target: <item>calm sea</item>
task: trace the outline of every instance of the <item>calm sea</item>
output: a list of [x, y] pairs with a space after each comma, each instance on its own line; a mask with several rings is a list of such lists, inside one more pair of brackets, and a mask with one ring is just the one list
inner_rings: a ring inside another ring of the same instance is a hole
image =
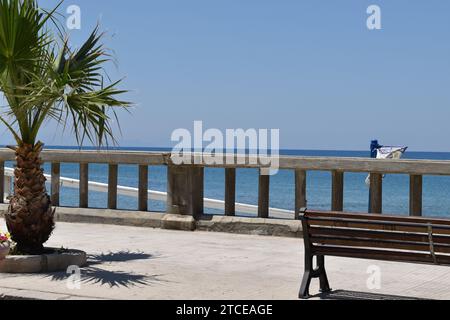
[[[450, 216], [450, 177], [434, 177], [424, 177], [424, 191], [423, 210], [425, 216]], [[409, 209], [409, 177], [402, 175], [387, 175], [384, 180], [383, 199], [383, 209], [384, 213], [401, 214], [407, 214]], [[307, 196], [309, 208], [329, 210], [331, 205], [331, 185], [330, 172], [308, 172]], [[270, 206], [276, 208], [294, 210], [294, 172], [281, 170], [279, 174], [271, 178]], [[347, 173], [345, 177], [345, 210], [356, 212], [366, 212], [368, 205], [368, 189], [365, 183], [366, 174], [359, 174]], [[256, 205], [258, 193], [258, 171], [250, 169], [239, 169], [237, 173], [237, 202]], [[224, 171], [220, 169], [206, 169], [205, 174], [205, 197], [224, 200]], [[311, 156], [354, 157], [369, 157], [368, 152], [341, 151], [301, 151], [285, 150], [280, 153], [286, 155]], [[161, 191], [166, 191], [166, 167], [150, 167], [149, 176], [149, 185], [152, 190]], [[138, 170], [136, 166], [119, 166], [119, 184], [123, 186], [137, 187]], [[408, 159], [421, 159], [450, 160], [450, 153], [416, 152], [408, 152], [404, 157]], [[90, 165], [89, 172], [90, 181], [107, 183], [107, 165]], [[75, 208], [78, 204], [78, 191], [74, 189], [63, 188], [61, 196], [61, 205]], [[90, 192], [89, 197], [89, 207], [105, 208], [107, 203], [107, 193]], [[62, 176], [75, 179], [79, 177], [78, 164], [65, 164], [61, 166]], [[123, 196], [119, 196], [118, 205], [120, 209], [133, 210], [137, 208], [137, 199]], [[149, 200], [149, 210], [160, 211], [165, 211], [165, 203]], [[121, 150], [156, 151], [167, 150], [148, 148], [121, 148]], [[206, 213], [218, 214], [217, 211], [206, 209]], [[50, 166], [46, 163], [45, 168], [46, 173], [50, 173]], [[14, 166], [11, 162], [7, 166]]]

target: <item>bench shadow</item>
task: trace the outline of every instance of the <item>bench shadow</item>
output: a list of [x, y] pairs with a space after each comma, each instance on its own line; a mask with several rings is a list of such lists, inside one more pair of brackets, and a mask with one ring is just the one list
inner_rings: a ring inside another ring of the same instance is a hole
[[[109, 265], [113, 263], [123, 263], [140, 260], [147, 260], [154, 259], [156, 256], [140, 252], [131, 252], [121, 251], [119, 252], [111, 252], [107, 254], [92, 255], [88, 255], [88, 263], [86, 267], [80, 269], [80, 284], [94, 284], [102, 286], [108, 286], [111, 288], [118, 288], [122, 287], [127, 288], [138, 286], [147, 286], [161, 282], [168, 282], [161, 279], [162, 275], [137, 274], [132, 272], [116, 271], [107, 270], [101, 267], [101, 265]], [[58, 272], [56, 273], [49, 273], [44, 275], [45, 278], [49, 278], [53, 281], [66, 281], [74, 275], [66, 272]]]
[[414, 297], [410, 297], [390, 295], [383, 294], [362, 292], [343, 290], [337, 290], [326, 293], [321, 293], [311, 297], [314, 298], [319, 298], [323, 300], [375, 300], [384, 301], [382, 300], [391, 301], [399, 301], [397, 300], [412, 301], [417, 300], [419, 301], [428, 300], [430, 299], [425, 299]]

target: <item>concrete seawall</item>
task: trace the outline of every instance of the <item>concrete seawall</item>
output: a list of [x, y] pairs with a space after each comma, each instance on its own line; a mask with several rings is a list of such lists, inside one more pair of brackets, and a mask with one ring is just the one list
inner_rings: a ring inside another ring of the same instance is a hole
[[[56, 210], [56, 220], [60, 222], [98, 224], [164, 229], [170, 230], [219, 232], [239, 234], [298, 238], [302, 237], [302, 233], [301, 222], [293, 220], [234, 217], [203, 215], [197, 220], [190, 216], [175, 215], [163, 213], [100, 209], [87, 209], [58, 207]], [[3, 216], [8, 206], [6, 205], [0, 205], [0, 214]]]

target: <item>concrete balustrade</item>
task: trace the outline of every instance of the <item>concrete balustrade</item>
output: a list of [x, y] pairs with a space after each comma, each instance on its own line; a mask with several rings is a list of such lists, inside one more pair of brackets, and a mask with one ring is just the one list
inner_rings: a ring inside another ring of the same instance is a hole
[[[51, 164], [51, 198], [55, 206], [60, 206], [61, 178], [61, 163], [76, 163], [80, 164], [79, 191], [79, 208], [89, 208], [89, 192], [95, 183], [89, 182], [89, 164], [105, 164], [109, 165], [108, 183], [105, 191], [108, 195], [108, 209], [117, 210], [117, 197], [123, 192], [125, 187], [118, 186], [118, 165], [136, 165], [139, 169], [139, 185], [137, 190], [124, 190], [138, 196], [138, 211], [148, 211], [149, 189], [148, 173], [152, 166], [168, 166], [167, 183], [167, 194], [158, 195], [158, 200], [167, 200], [167, 214], [188, 217], [197, 220], [203, 215], [205, 205], [223, 209], [225, 216], [233, 217], [242, 210], [255, 213], [257, 218], [263, 219], [284, 217], [294, 220], [301, 208], [307, 206], [307, 179], [308, 171], [329, 171], [332, 184], [332, 191], [330, 195], [332, 205], [330, 209], [336, 211], [342, 211], [345, 203], [344, 192], [344, 178], [347, 171], [371, 174], [370, 185], [371, 190], [370, 213], [382, 214], [383, 174], [406, 174], [411, 176], [410, 191], [410, 213], [413, 217], [422, 215], [422, 183], [424, 175], [439, 175], [450, 176], [450, 161], [414, 160], [380, 160], [359, 158], [301, 157], [279, 157], [280, 170], [295, 170], [295, 212], [270, 208], [270, 177], [261, 173], [259, 178], [258, 207], [236, 203], [236, 186], [237, 168], [255, 168], [262, 172], [268, 168], [257, 164], [251, 156], [241, 155], [231, 156], [235, 161], [239, 165], [230, 165], [226, 160], [230, 155], [222, 155], [224, 165], [217, 165], [218, 155], [213, 158], [207, 155], [189, 154], [195, 165], [176, 165], [172, 162], [170, 153], [148, 152], [47, 150], [42, 153], [43, 161]], [[225, 201], [204, 199], [204, 168], [223, 168], [225, 177]], [[14, 153], [7, 149], [0, 149], [0, 191], [6, 194], [11, 175], [5, 175], [5, 161], [14, 161]], [[96, 191], [102, 188], [99, 183]], [[265, 160], [258, 163], [270, 163]], [[281, 215], [274, 216], [274, 211]]]

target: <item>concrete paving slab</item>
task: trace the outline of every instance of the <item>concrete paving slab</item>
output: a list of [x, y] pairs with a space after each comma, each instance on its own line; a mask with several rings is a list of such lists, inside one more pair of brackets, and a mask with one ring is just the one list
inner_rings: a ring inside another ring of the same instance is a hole
[[[303, 248], [302, 239], [217, 233], [176, 231], [107, 225], [58, 223], [54, 234], [47, 246], [84, 250], [89, 254], [89, 266], [80, 270], [80, 281], [77, 281], [77, 274], [57, 273], [34, 275], [0, 275], [0, 295], [17, 295], [30, 298], [53, 299], [183, 299], [192, 300], [215, 299], [222, 300], [297, 299], [303, 268]], [[422, 265], [380, 262], [338, 258], [327, 258], [327, 269], [331, 285], [336, 291], [325, 299], [450, 299], [450, 268]], [[318, 293], [318, 283], [313, 281], [312, 293]]]

